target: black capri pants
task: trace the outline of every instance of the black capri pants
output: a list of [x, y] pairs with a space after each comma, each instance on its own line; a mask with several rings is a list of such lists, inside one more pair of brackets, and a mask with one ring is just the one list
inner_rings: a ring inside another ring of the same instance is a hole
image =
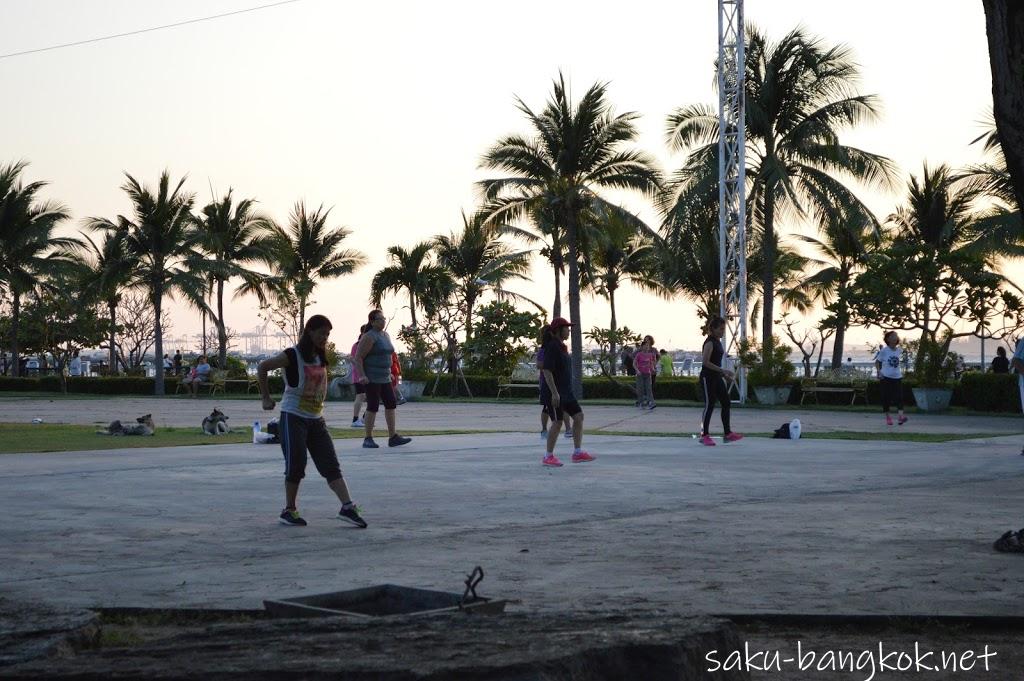
[[397, 408], [397, 404], [392, 385], [389, 381], [388, 383], [372, 383], [366, 384], [366, 395], [367, 411], [377, 413], [381, 402], [383, 402], [386, 410], [393, 410]]
[[902, 397], [902, 390], [901, 379], [889, 378], [882, 376], [880, 380], [881, 402], [882, 400], [883, 413], [889, 413], [891, 406], [895, 406], [898, 410], [902, 411], [904, 407]]
[[573, 417], [578, 414], [582, 413], [582, 409], [578, 402], [574, 400], [566, 402], [560, 402], [559, 408], [554, 407], [549, 400], [542, 402], [544, 409], [555, 423], [557, 428], [557, 424], [563, 420], [563, 416], [566, 415]]
[[329, 484], [343, 477], [330, 434], [323, 418], [310, 419], [288, 412], [281, 412], [280, 427], [280, 439], [285, 462], [285, 481], [298, 484], [304, 477], [307, 460], [307, 450], [320, 474]]
[[699, 380], [705, 404], [702, 420], [703, 435], [709, 434], [710, 421], [714, 410], [715, 401], [719, 402], [721, 409], [721, 417], [725, 435], [731, 432], [730, 423], [730, 401], [727, 384], [721, 375], [701, 372]]

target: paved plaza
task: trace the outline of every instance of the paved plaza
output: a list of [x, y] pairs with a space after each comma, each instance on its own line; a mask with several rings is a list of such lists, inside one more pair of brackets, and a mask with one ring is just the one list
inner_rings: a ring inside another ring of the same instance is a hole
[[[1024, 526], [1023, 422], [1015, 418], [912, 415], [912, 431], [1002, 434], [939, 444], [751, 438], [708, 449], [688, 437], [588, 436], [586, 444], [598, 461], [545, 470], [532, 404], [408, 404], [399, 410], [402, 427], [528, 431], [416, 437], [406, 448], [362, 450], [357, 439], [336, 441], [343, 469], [371, 527], [358, 531], [334, 520], [338, 504], [310, 464], [299, 501], [309, 528], [284, 527], [276, 523], [283, 497], [281, 456], [278, 446], [251, 444], [0, 456], [0, 497], [16, 513], [0, 535], [0, 593], [13, 598], [71, 606], [260, 607], [263, 600], [386, 583], [454, 590], [475, 564], [486, 569], [481, 594], [519, 600], [531, 610], [663, 606], [699, 613], [755, 613], [1017, 615], [1024, 582], [1023, 556], [994, 553], [990, 544], [1001, 531]], [[153, 410], [159, 423], [194, 424], [210, 401], [136, 399], [0, 402], [0, 421], [17, 421], [27, 410], [50, 421], [91, 422]], [[735, 417], [737, 429], [758, 432], [800, 415], [807, 430], [879, 430], [877, 414], [740, 410]], [[696, 420], [697, 409], [667, 408], [643, 416], [624, 406], [588, 408], [588, 424], [608, 430], [684, 431], [680, 424]], [[255, 403], [230, 401], [222, 405], [241, 424], [258, 414]], [[343, 406], [331, 405], [340, 424]]]

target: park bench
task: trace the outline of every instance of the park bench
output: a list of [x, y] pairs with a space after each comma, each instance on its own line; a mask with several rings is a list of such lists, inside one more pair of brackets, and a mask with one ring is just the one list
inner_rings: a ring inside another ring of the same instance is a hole
[[512, 391], [518, 389], [525, 389], [539, 392], [540, 389], [537, 369], [531, 364], [518, 364], [508, 381], [498, 385], [498, 389], [497, 398], [501, 398], [503, 393], [511, 394]]
[[249, 375], [245, 378], [240, 378], [232, 379], [226, 378], [224, 379], [222, 389], [226, 391], [226, 386], [234, 384], [237, 385], [246, 385], [246, 394], [250, 393], [253, 389], [259, 390], [259, 387], [257, 377], [253, 375]]
[[832, 383], [837, 381], [841, 381], [845, 379], [819, 378], [809, 378], [801, 380], [801, 397], [800, 404], [802, 405], [808, 395], [814, 395], [815, 404], [819, 404], [819, 394], [823, 393], [834, 394], [850, 394], [851, 398], [850, 405], [853, 405], [858, 397], [863, 399], [865, 405], [868, 405], [867, 392], [867, 379], [856, 377], [846, 377], [847, 385], [818, 385], [822, 382]]

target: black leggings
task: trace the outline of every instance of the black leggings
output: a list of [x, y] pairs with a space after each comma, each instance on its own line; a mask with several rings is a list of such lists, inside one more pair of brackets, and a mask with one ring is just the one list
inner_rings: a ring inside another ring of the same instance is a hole
[[902, 411], [904, 407], [903, 405], [901, 379], [888, 378], [883, 376], [880, 380], [881, 400], [882, 401], [883, 413], [889, 413], [891, 406], [895, 406], [898, 411]]
[[698, 378], [705, 404], [702, 427], [702, 435], [708, 434], [710, 422], [714, 409], [714, 402], [719, 401], [721, 408], [721, 417], [725, 435], [732, 432], [730, 426], [730, 400], [727, 387], [723, 377], [717, 374], [707, 374], [702, 372]]
[[304, 478], [307, 459], [307, 451], [318, 471], [329, 484], [342, 477], [342, 475], [331, 436], [322, 418], [311, 419], [287, 412], [281, 412], [279, 427], [281, 444], [285, 462], [285, 480], [291, 483], [298, 483]]
[[381, 402], [383, 402], [386, 410], [392, 410], [396, 409], [397, 403], [390, 380], [388, 383], [372, 383], [366, 384], [366, 399], [368, 412], [377, 413]]

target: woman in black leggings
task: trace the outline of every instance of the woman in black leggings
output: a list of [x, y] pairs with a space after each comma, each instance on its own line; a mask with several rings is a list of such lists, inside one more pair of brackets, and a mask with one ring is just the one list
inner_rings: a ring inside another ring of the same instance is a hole
[[743, 435], [730, 431], [730, 402], [726, 380], [732, 380], [734, 376], [732, 372], [723, 368], [722, 363], [725, 354], [722, 342], [726, 328], [725, 319], [716, 316], [710, 319], [707, 326], [708, 335], [702, 347], [702, 367], [699, 377], [700, 387], [705, 404], [702, 423], [701, 444], [714, 447], [716, 444], [709, 434], [710, 421], [713, 413], [715, 401], [721, 404], [721, 417], [724, 430], [724, 440], [729, 443], [742, 439]]

